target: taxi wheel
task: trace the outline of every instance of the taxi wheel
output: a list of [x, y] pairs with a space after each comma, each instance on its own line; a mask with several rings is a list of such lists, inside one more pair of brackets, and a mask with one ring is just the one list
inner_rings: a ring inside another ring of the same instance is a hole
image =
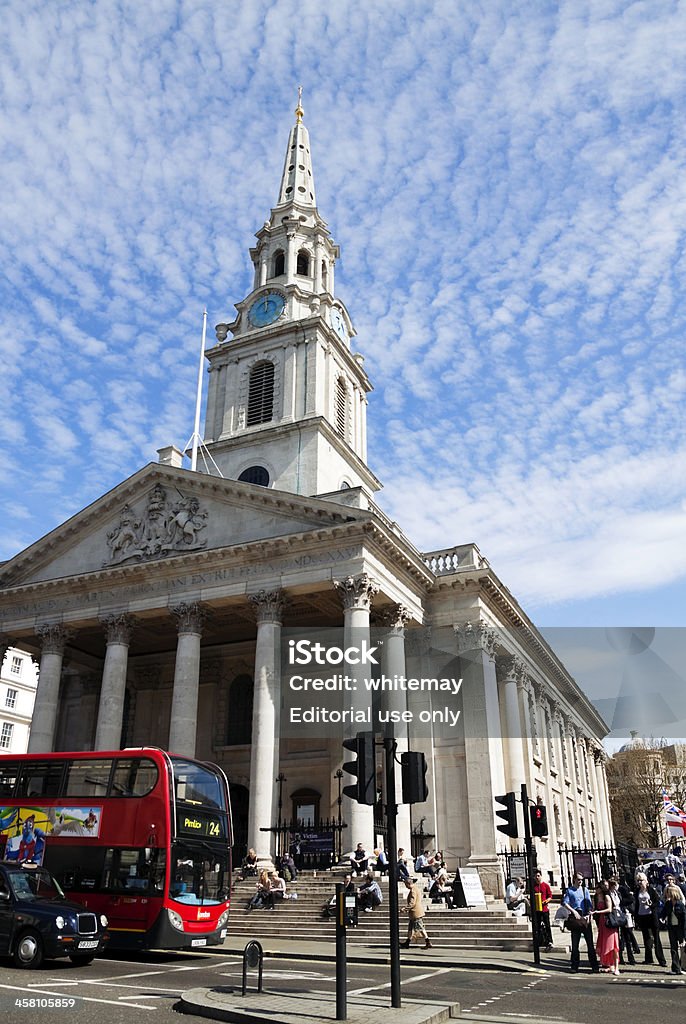
[[90, 965], [94, 961], [95, 957], [94, 955], [73, 955], [69, 957], [69, 958], [74, 966], [84, 967]]
[[13, 955], [13, 961], [16, 967], [21, 968], [35, 968], [39, 967], [43, 960], [43, 943], [39, 934], [33, 931], [28, 930], [21, 933], [15, 945]]

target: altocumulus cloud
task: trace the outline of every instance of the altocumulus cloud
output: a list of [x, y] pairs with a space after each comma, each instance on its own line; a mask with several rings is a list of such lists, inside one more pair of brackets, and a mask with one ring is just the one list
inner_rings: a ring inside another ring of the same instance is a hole
[[155, 456], [157, 446], [186, 441], [191, 428], [202, 307], [218, 323], [251, 286], [247, 247], [275, 198], [297, 84], [304, 84], [319, 205], [343, 251], [336, 285], [352, 312], [375, 391], [370, 404], [370, 462], [386, 485], [381, 502], [424, 550], [475, 540], [516, 594], [536, 606], [684, 580], [684, 239], [686, 223], [684, 4], [628, 4], [607, 0], [531, 4], [395, 1], [323, 5], [313, 0], [169, 0], [42, 3], [8, 0], [0, 40], [0, 90], [4, 144], [0, 241], [2, 262], [0, 422], [5, 449], [2, 556], [9, 556]]

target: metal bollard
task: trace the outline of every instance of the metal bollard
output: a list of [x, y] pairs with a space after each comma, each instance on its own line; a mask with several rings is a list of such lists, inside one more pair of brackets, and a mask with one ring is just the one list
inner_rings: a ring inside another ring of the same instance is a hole
[[245, 996], [247, 991], [247, 973], [248, 967], [253, 968], [258, 967], [258, 977], [257, 992], [262, 993], [263, 969], [263, 965], [264, 955], [262, 946], [258, 941], [253, 940], [246, 944], [243, 954], [242, 991], [242, 995]]

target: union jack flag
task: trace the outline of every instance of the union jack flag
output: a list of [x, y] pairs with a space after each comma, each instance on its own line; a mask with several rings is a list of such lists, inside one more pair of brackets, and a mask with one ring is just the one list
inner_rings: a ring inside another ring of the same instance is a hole
[[670, 836], [676, 836], [683, 839], [686, 838], [686, 812], [682, 809], [675, 805], [667, 791], [663, 788], [663, 807], [665, 814], [667, 830]]

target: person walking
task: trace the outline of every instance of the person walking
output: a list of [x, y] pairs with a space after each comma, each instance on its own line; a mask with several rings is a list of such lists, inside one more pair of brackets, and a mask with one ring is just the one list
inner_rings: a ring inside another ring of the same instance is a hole
[[537, 870], [535, 874], [535, 880], [534, 893], [540, 895], [540, 909], [536, 907], [534, 913], [534, 922], [538, 930], [539, 940], [539, 945], [549, 952], [553, 950], [553, 943], [549, 909], [552, 898], [552, 891], [550, 886], [543, 878], [541, 870]]
[[634, 920], [633, 916], [634, 902], [633, 894], [628, 886], [621, 883], [617, 877], [611, 877], [609, 881], [609, 894], [616, 912], [623, 917], [625, 923], [620, 925], [619, 934], [619, 961], [620, 965], [625, 963], [625, 956], [629, 965], [636, 965], [635, 955], [640, 950], [634, 934]]
[[659, 932], [658, 910], [660, 906], [660, 897], [654, 886], [650, 885], [646, 874], [638, 873], [637, 878], [638, 885], [635, 895], [635, 919], [642, 933], [645, 953], [644, 963], [648, 965], [654, 963], [653, 956], [653, 950], [660, 966], [667, 967]]
[[680, 975], [684, 973], [681, 966], [681, 948], [686, 939], [686, 903], [682, 890], [676, 883], [674, 876], [669, 875], [666, 879], [666, 884], [663, 894], [664, 905], [662, 917], [667, 926], [671, 955], [671, 973]]
[[619, 976], [619, 928], [609, 926], [607, 916], [615, 910], [615, 905], [611, 897], [608, 882], [600, 881], [596, 888], [594, 902], [594, 915], [598, 930], [596, 950], [601, 967], [601, 971]]
[[425, 941], [424, 949], [432, 948], [432, 944], [429, 938], [423, 923], [424, 911], [421, 888], [415, 879], [407, 878], [404, 883], [408, 891], [407, 898], [407, 910], [409, 914], [409, 919], [407, 937], [405, 942], [401, 944], [401, 948], [409, 949], [412, 937], [422, 936]]
[[600, 969], [593, 941], [592, 922], [591, 914], [593, 907], [588, 888], [584, 885], [582, 876], [575, 871], [571, 884], [566, 890], [562, 902], [571, 910], [566, 924], [571, 933], [571, 971], [575, 973], [579, 971], [580, 963], [580, 955], [579, 948], [582, 936], [586, 944], [590, 966], [594, 973], [598, 973]]

